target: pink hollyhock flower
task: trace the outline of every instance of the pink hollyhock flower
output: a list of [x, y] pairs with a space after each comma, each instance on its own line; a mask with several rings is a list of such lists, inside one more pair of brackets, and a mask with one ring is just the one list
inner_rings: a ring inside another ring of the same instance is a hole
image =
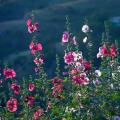
[[59, 83], [55, 85], [53, 89], [52, 95], [57, 96], [57, 93], [61, 93], [63, 91], [63, 87], [62, 83]]
[[110, 56], [112, 57], [116, 57], [117, 55], [117, 51], [114, 43], [113, 45], [112, 43], [112, 47], [110, 49]]
[[104, 57], [102, 56], [108, 55], [108, 53], [106, 45], [104, 44], [103, 46], [99, 48], [99, 53], [97, 54], [97, 58]]
[[87, 75], [85, 73], [81, 73], [83, 74], [73, 76], [72, 79], [73, 79], [73, 83], [81, 85], [87, 85], [89, 82], [89, 78], [85, 76]]
[[40, 43], [35, 43], [32, 41], [29, 46], [30, 49], [32, 54], [35, 55], [37, 51], [41, 51], [42, 49], [42, 44]]
[[39, 23], [32, 24], [32, 20], [30, 19], [27, 20], [28, 32], [31, 33], [32, 33], [38, 30], [39, 26]]
[[28, 104], [31, 108], [32, 107], [34, 102], [34, 97], [32, 96], [28, 96], [27, 98]]
[[39, 108], [38, 110], [34, 112], [34, 117], [33, 115], [34, 119], [34, 120], [38, 120], [43, 113], [43, 109]]
[[64, 43], [68, 42], [70, 34], [69, 36], [69, 32], [64, 32], [62, 38], [62, 42]]
[[17, 99], [13, 98], [11, 98], [11, 99], [7, 101], [7, 107], [10, 112], [16, 112], [17, 110]]
[[39, 23], [38, 22], [34, 24], [34, 29], [37, 30], [38, 30], [39, 26]]
[[83, 63], [85, 71], [89, 70], [91, 67], [91, 63], [87, 61], [83, 61]]
[[5, 68], [3, 72], [3, 73], [6, 77], [6, 79], [16, 77], [16, 73], [13, 69], [7, 68]]
[[53, 95], [57, 97], [59, 96], [58, 93], [61, 93], [63, 90], [63, 80], [62, 80], [57, 77], [55, 77], [52, 81], [52, 82], [54, 85], [53, 89], [52, 94]]
[[34, 62], [36, 65], [40, 65], [43, 64], [43, 59], [39, 58], [35, 58], [34, 61]]
[[33, 20], [29, 19], [27, 21], [27, 26], [32, 26], [32, 21]]
[[29, 88], [28, 88], [31, 93], [35, 88], [35, 85], [31, 82], [29, 84]]
[[20, 85], [15, 84], [17, 83], [12, 83], [11, 85], [11, 89], [13, 89], [15, 94], [19, 94], [20, 92]]
[[76, 59], [77, 56], [75, 52], [67, 52], [69, 53], [65, 53], [64, 58], [65, 63], [67, 64], [71, 64], [78, 59]]
[[75, 35], [73, 38], [73, 44], [76, 45], [77, 45], [77, 41]]
[[56, 78], [52, 79], [52, 84], [58, 84], [59, 82], [59, 78], [58, 77], [54, 77]]

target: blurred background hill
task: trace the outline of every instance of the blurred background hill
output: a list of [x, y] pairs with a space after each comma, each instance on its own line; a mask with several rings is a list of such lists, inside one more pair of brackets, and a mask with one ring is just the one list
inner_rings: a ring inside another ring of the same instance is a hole
[[81, 32], [81, 28], [84, 23], [84, 18], [88, 18], [90, 25], [93, 30], [94, 39], [96, 48], [95, 52], [97, 52], [97, 49], [100, 42], [101, 36], [101, 34], [104, 29], [104, 21], [110, 21], [113, 23], [109, 24], [113, 27], [109, 30], [111, 31], [111, 35], [114, 39], [112, 40], [118, 39], [119, 41], [120, 37], [120, 4], [120, 0], [0, 0], [0, 60], [6, 62], [4, 63], [9, 64], [19, 73], [18, 77], [21, 78], [21, 76], [25, 75], [26, 76], [30, 74], [34, 71], [33, 66], [33, 60], [31, 55], [30, 54], [28, 46], [31, 40], [31, 36], [28, 34], [26, 25], [26, 21], [29, 17], [31, 14], [33, 10], [36, 16], [36, 21], [40, 22], [40, 34], [39, 39], [43, 44], [45, 56], [46, 68], [47, 72], [52, 76], [54, 72], [55, 64], [55, 55], [56, 53], [60, 55], [60, 57], [63, 51], [63, 47], [61, 45], [61, 39], [62, 33], [66, 30], [65, 25], [65, 16], [68, 14], [71, 20], [71, 25], [73, 32], [79, 36], [79, 41], [83, 47], [82, 39], [84, 36]]

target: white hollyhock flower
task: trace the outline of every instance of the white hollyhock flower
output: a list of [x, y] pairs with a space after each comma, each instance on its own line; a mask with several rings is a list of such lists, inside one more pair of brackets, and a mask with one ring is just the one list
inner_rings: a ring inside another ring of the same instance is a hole
[[114, 87], [114, 85], [112, 84], [110, 84], [110, 88], [113, 89]]
[[102, 74], [100, 70], [95, 70], [95, 75], [98, 77], [100, 77]]
[[120, 66], [118, 66], [117, 69], [118, 72], [120, 72]]
[[71, 112], [75, 112], [78, 111], [74, 108], [70, 108], [69, 111]]
[[86, 36], [83, 40], [83, 43], [85, 43], [89, 40], [88, 39]]
[[90, 29], [88, 25], [83, 25], [82, 30], [82, 32], [87, 33], [91, 30]]

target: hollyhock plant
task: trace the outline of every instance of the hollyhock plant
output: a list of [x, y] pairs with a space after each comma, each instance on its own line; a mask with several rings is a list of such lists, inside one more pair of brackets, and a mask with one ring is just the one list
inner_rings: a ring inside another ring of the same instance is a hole
[[11, 89], [13, 89], [15, 94], [19, 94], [20, 92], [20, 85], [15, 84], [17, 83], [12, 83], [11, 85]]
[[69, 35], [70, 37], [69, 32], [64, 32], [62, 38], [62, 43], [67, 43], [69, 39]]
[[30, 49], [32, 54], [35, 55], [37, 51], [41, 51], [42, 49], [42, 44], [40, 43], [36, 43], [32, 41], [29, 46]]
[[35, 85], [31, 82], [30, 81], [28, 88], [31, 93], [35, 88]]
[[11, 78], [17, 77], [16, 76], [16, 72], [12, 69], [8, 68], [5, 68], [3, 72], [3, 73], [6, 77], [6, 79]]
[[[111, 43], [106, 39], [108, 32], [107, 33], [102, 40], [102, 44], [96, 57], [100, 58], [105, 57], [102, 59], [98, 62], [93, 58], [95, 48], [90, 47], [94, 44], [92, 37], [90, 28], [87, 24], [82, 26], [82, 32], [86, 33], [86, 38], [82, 41], [89, 44], [83, 44], [83, 46], [86, 51], [81, 52], [80, 49], [82, 50], [77, 42], [76, 38], [79, 36], [73, 36], [73, 32], [70, 26], [67, 27], [68, 32], [63, 32], [62, 43], [68, 43], [64, 49], [65, 53], [64, 58], [65, 67], [58, 55], [56, 55], [56, 65], [55, 76], [52, 80], [49, 76], [48, 77], [45, 71], [50, 71], [47, 69], [44, 70], [45, 59], [41, 53], [43, 48], [41, 43], [37, 42], [37, 37], [39, 36], [37, 31], [39, 26], [37, 22], [33, 24], [32, 19], [28, 19], [27, 24], [28, 29], [30, 33], [35, 33], [31, 35], [33, 40], [29, 46], [30, 50], [33, 55], [33, 60], [35, 64], [35, 70], [36, 74], [30, 75], [29, 79], [26, 77], [24, 77], [23, 81], [18, 79], [18, 81], [11, 79], [17, 76], [14, 70], [7, 67], [1, 72], [0, 77], [0, 118], [5, 120], [8, 119], [12, 120], [16, 119], [25, 120], [54, 120], [52, 119], [61, 120], [63, 119], [68, 120], [98, 120], [107, 119], [111, 120], [115, 116], [119, 115], [120, 111], [120, 107], [119, 103], [120, 99], [120, 73], [119, 52], [119, 48], [115, 47], [120, 45], [115, 41], [110, 48]], [[86, 53], [89, 53], [86, 55], [86, 60], [83, 55]], [[66, 24], [69, 25], [69, 20], [68, 18]], [[62, 73], [64, 68], [64, 76], [61, 76]], [[6, 79], [12, 78], [8, 80], [3, 80], [6, 76]], [[59, 79], [62, 77], [64, 79]], [[50, 73], [51, 76], [51, 70]]]
[[17, 99], [13, 98], [11, 98], [11, 99], [7, 101], [7, 107], [10, 112], [16, 112], [17, 110]]

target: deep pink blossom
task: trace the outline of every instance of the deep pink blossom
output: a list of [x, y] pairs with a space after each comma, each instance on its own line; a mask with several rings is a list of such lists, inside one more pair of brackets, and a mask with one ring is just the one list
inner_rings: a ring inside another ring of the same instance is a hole
[[15, 84], [17, 83], [12, 83], [11, 85], [11, 89], [13, 89], [15, 94], [19, 94], [20, 92], [20, 85]]
[[112, 57], [116, 57], [117, 56], [117, 52], [115, 44], [112, 44], [112, 47], [110, 49], [110, 56]]
[[28, 96], [27, 98], [28, 104], [31, 108], [32, 107], [34, 103], [34, 97], [32, 96]]
[[91, 67], [91, 63], [87, 61], [83, 61], [83, 63], [85, 71], [89, 70]]
[[85, 73], [81, 73], [83, 74], [76, 75], [72, 77], [73, 81], [73, 83], [80, 85], [87, 85], [89, 82], [89, 80]]
[[30, 49], [32, 54], [35, 55], [37, 51], [41, 51], [42, 49], [42, 44], [40, 43], [35, 43], [32, 41], [29, 46]]
[[33, 115], [34, 119], [35, 120], [39, 120], [40, 117], [43, 113], [44, 112], [42, 108], [39, 108], [38, 110], [34, 112], [34, 117]]
[[17, 99], [13, 98], [11, 98], [11, 99], [7, 101], [7, 107], [10, 112], [16, 112], [17, 110]]
[[17, 77], [16, 76], [16, 72], [12, 69], [8, 68], [5, 68], [3, 72], [3, 73], [6, 77], [6, 79], [11, 78]]
[[35, 85], [31, 82], [30, 81], [28, 88], [31, 93], [35, 88]]
[[32, 26], [32, 21], [33, 20], [29, 19], [27, 21], [27, 26]]
[[56, 77], [52, 79], [52, 84], [58, 84], [59, 83], [59, 79], [60, 78]]
[[69, 32], [64, 32], [62, 38], [62, 43], [64, 43], [68, 42], [70, 34], [69, 36]]
[[103, 46], [99, 48], [99, 53], [97, 54], [97, 58], [104, 57], [102, 56], [108, 55], [108, 51], [105, 43]]
[[69, 53], [65, 53], [64, 58], [65, 63], [68, 64], [72, 64], [75, 60], [76, 62], [76, 53], [74, 52], [67, 52]]
[[35, 24], [32, 24], [32, 20], [30, 19], [28, 19], [27, 22], [28, 31], [29, 33], [33, 33], [38, 30], [39, 26], [39, 23], [36, 22]]
[[63, 91], [63, 87], [62, 83], [58, 83], [60, 84], [56, 84], [53, 89], [52, 95], [56, 96], [57, 98], [57, 95]]

